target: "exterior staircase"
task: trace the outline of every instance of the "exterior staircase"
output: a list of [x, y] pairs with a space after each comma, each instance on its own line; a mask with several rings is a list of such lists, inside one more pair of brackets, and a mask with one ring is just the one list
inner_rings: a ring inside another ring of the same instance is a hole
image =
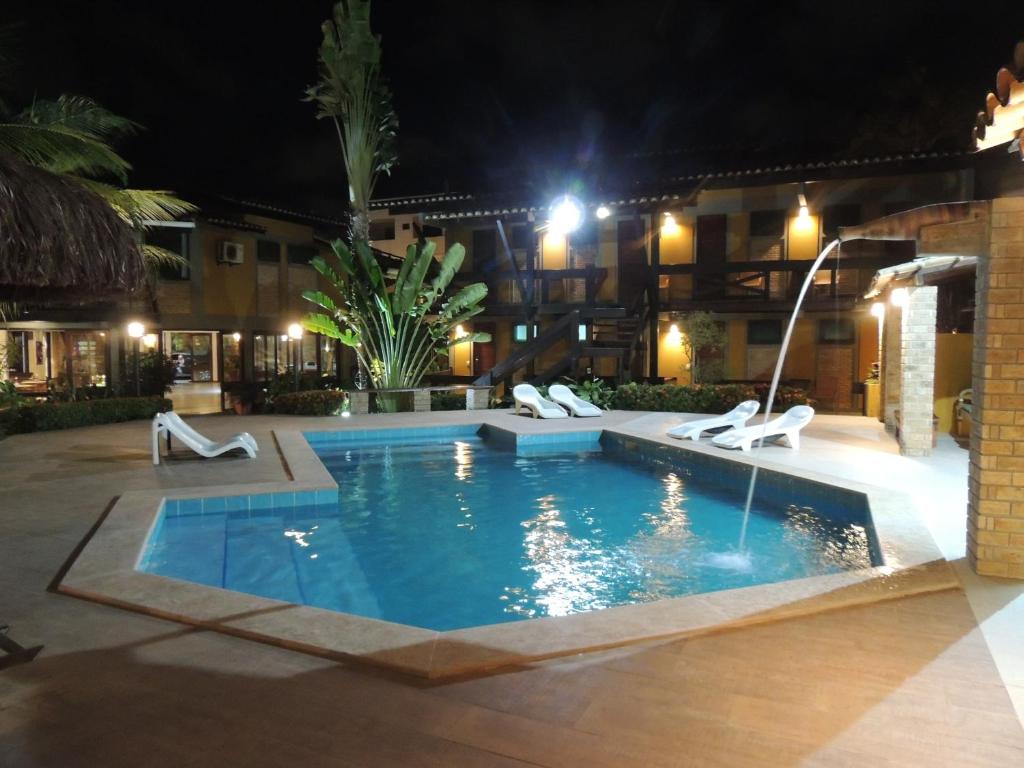
[[[534, 339], [516, 349], [513, 353], [475, 380], [474, 384], [484, 386], [510, 385], [521, 371], [525, 372], [519, 379], [535, 384], [545, 384], [561, 376], [577, 377], [581, 361], [589, 360], [593, 369], [596, 359], [611, 358], [616, 359], [616, 377], [620, 383], [643, 376], [643, 355], [644, 333], [648, 320], [647, 305], [642, 294], [633, 307], [605, 307], [574, 310], [566, 314]], [[564, 353], [538, 373], [534, 370], [536, 362], [544, 353], [559, 345], [564, 345]], [[590, 321], [590, 340], [579, 340], [579, 324]]]

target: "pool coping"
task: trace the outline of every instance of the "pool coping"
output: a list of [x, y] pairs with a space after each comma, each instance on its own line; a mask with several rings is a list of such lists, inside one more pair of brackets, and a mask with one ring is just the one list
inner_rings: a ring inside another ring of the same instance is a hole
[[[546, 617], [442, 632], [280, 601], [142, 572], [135, 569], [167, 498], [186, 500], [225, 496], [260, 496], [265, 503], [290, 502], [298, 492], [316, 498], [337, 494], [339, 488], [299, 430], [274, 430], [288, 481], [124, 492], [58, 584], [59, 592], [203, 628], [334, 659], [355, 660], [427, 678], [461, 676], [556, 657], [663, 639], [697, 635], [833, 609], [960, 587], [956, 578], [906, 494], [759, 459], [761, 469], [845, 489], [866, 495], [884, 564], [875, 567], [555, 617]], [[544, 443], [570, 432], [604, 432], [654, 445], [751, 465], [751, 456], [695, 443], [657, 439], [629, 428], [628, 423], [604, 428], [571, 421], [541, 435], [482, 416], [478, 423], [528, 443]], [[307, 431], [349, 433], [385, 431], [403, 433], [467, 425], [464, 421], [420, 427], [368, 429], [355, 427]]]

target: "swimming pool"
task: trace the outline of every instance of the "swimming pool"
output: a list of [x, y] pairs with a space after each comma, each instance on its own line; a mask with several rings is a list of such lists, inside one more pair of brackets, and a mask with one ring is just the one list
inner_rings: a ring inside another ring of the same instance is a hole
[[736, 551], [749, 467], [601, 432], [518, 437], [472, 425], [431, 430], [307, 433], [306, 438], [339, 486], [338, 499], [296, 493], [283, 500], [258, 496], [167, 501], [139, 564], [142, 571], [280, 600], [440, 631], [559, 615], [870, 567], [882, 562], [864, 495], [764, 471], [747, 533], [749, 567], [722, 567], [722, 554]]

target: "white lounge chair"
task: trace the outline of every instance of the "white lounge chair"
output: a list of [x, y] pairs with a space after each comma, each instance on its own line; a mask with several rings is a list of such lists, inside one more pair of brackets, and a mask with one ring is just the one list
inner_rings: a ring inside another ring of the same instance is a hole
[[243, 450], [252, 458], [256, 457], [258, 446], [253, 436], [246, 432], [237, 434], [226, 440], [215, 442], [205, 437], [190, 426], [174, 412], [155, 414], [152, 424], [152, 452], [154, 465], [160, 464], [160, 450], [159, 443], [161, 435], [166, 435], [169, 449], [172, 436], [198, 454], [207, 458], [211, 458], [232, 450], [239, 449]]
[[783, 414], [763, 424], [757, 424], [729, 431], [716, 436], [711, 440], [714, 445], [726, 448], [740, 448], [745, 451], [749, 451], [753, 442], [759, 441], [763, 433], [765, 441], [785, 437], [792, 449], [799, 449], [799, 433], [814, 417], [814, 408], [804, 405], [799, 405], [791, 408]]
[[515, 406], [514, 414], [519, 415], [521, 405], [525, 407], [532, 412], [534, 418], [568, 418], [568, 414], [559, 405], [542, 397], [536, 388], [529, 384], [518, 384], [513, 389], [513, 395]]
[[600, 417], [603, 413], [599, 407], [576, 396], [569, 387], [559, 384], [549, 386], [548, 397], [558, 405], [568, 410], [571, 415], [578, 417]]
[[741, 403], [727, 413], [721, 415], [689, 421], [671, 429], [667, 432], [668, 436], [683, 439], [699, 440], [702, 433], [709, 430], [725, 427], [738, 429], [743, 427], [759, 410], [761, 404], [756, 400], [749, 400]]

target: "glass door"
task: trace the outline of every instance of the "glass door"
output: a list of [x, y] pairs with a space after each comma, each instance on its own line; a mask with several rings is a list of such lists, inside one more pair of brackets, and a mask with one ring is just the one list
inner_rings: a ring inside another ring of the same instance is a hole
[[174, 381], [179, 382], [210, 382], [214, 380], [213, 373], [213, 356], [212, 333], [170, 332], [170, 357], [174, 365]]

